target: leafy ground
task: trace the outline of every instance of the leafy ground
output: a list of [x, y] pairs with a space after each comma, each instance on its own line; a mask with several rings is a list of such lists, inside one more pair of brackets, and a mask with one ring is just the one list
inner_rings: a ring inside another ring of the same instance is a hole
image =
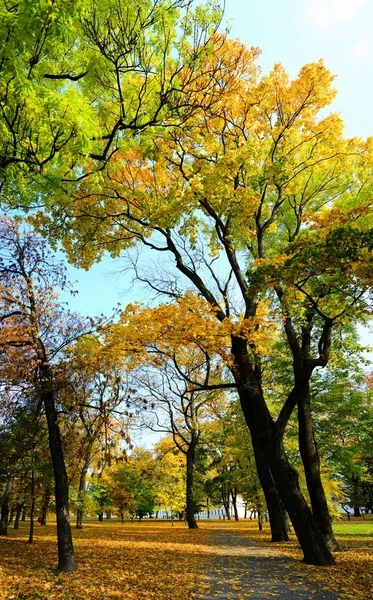
[[55, 526], [36, 527], [35, 541], [31, 546], [27, 542], [27, 523], [22, 523], [18, 532], [10, 529], [8, 538], [0, 538], [0, 598], [10, 600], [56, 599], [61, 600], [105, 600], [109, 599], [138, 600], [148, 599], [165, 600], [185, 600], [192, 597], [198, 566], [209, 560], [208, 543], [210, 536], [210, 530], [189, 531], [183, 523], [172, 526], [170, 522], [148, 521], [121, 524], [115, 521], [102, 523], [87, 523], [81, 531], [74, 530], [74, 544], [79, 570], [72, 574], [57, 574], [52, 571], [57, 562]]
[[[115, 520], [102, 523], [88, 522], [82, 531], [74, 531], [74, 540], [79, 570], [72, 574], [56, 574], [53, 570], [57, 562], [55, 531], [55, 526], [37, 527], [34, 545], [27, 544], [28, 523], [21, 523], [18, 532], [10, 528], [8, 538], [0, 538], [0, 600], [48, 600], [54, 598], [61, 600], [115, 599], [132, 600], [152, 599], [157, 600], [192, 600], [198, 568], [202, 569], [214, 554], [213, 532], [217, 527], [235, 530], [296, 559], [301, 559], [301, 553], [296, 542], [272, 545], [268, 541], [268, 525], [263, 532], [258, 532], [256, 522], [247, 520], [236, 523], [225, 521], [200, 522], [200, 529], [191, 532], [181, 523], [148, 520], [141, 523], [126, 523], [122, 525]], [[336, 567], [321, 569], [304, 565], [298, 561], [291, 568], [308, 574], [332, 590], [344, 590], [341, 597], [356, 600], [373, 598], [373, 521], [336, 523], [335, 529], [344, 551], [336, 555], [338, 562]]]
[[[275, 547], [281, 552], [297, 560], [293, 567], [295, 571], [309, 574], [312, 579], [326, 585], [328, 589], [341, 593], [341, 598], [348, 600], [373, 600], [373, 519], [372, 515], [368, 515], [367, 520], [357, 519], [349, 522], [343, 521], [333, 523], [333, 528], [341, 547], [342, 551], [335, 554], [337, 563], [335, 567], [319, 568], [301, 564], [302, 553], [293, 535], [290, 543], [280, 543], [272, 544], [268, 541], [269, 527], [265, 525], [263, 532], [257, 531], [252, 524], [248, 528], [244, 522], [240, 533], [253, 537], [271, 547]], [[235, 526], [241, 526], [238, 522]]]

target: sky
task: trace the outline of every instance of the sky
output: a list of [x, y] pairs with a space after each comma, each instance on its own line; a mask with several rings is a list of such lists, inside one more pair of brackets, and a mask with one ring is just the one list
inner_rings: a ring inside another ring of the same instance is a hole
[[[345, 135], [350, 136], [368, 137], [373, 135], [373, 37], [371, 31], [373, 20], [373, 0], [226, 0], [225, 18], [229, 25], [231, 37], [238, 38], [249, 46], [259, 46], [263, 52], [259, 60], [264, 73], [268, 73], [275, 63], [281, 62], [293, 78], [303, 65], [323, 58], [327, 67], [336, 75], [335, 85], [339, 91], [330, 109], [340, 113], [345, 123]], [[70, 279], [79, 281], [76, 286], [80, 293], [69, 300], [70, 308], [93, 316], [103, 312], [107, 314], [119, 301], [124, 305], [142, 297], [143, 292], [135, 289], [124, 295], [124, 291], [130, 287], [131, 276], [109, 276], [110, 271], [118, 271], [118, 264], [114, 264], [108, 259], [86, 272], [69, 267]]]

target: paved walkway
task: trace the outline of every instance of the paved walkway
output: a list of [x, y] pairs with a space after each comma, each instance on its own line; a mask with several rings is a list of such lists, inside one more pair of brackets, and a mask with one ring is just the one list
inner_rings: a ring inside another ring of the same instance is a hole
[[282, 600], [339, 600], [340, 596], [334, 593], [323, 590], [321, 585], [312, 581], [308, 576], [295, 573], [290, 568], [295, 562], [274, 549], [265, 547], [258, 542], [236, 532], [220, 530], [216, 532], [214, 542], [218, 550], [214, 549], [215, 557], [198, 579], [194, 600], [271, 600], [275, 598]]

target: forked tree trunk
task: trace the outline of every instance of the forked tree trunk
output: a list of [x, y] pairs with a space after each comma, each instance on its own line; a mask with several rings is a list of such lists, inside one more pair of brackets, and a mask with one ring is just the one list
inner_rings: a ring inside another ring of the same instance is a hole
[[7, 477], [6, 487], [3, 495], [1, 505], [0, 528], [0, 535], [3, 536], [7, 535], [8, 522], [9, 518], [9, 505], [11, 492], [12, 490], [13, 478], [12, 474], [9, 473]]
[[194, 513], [194, 472], [195, 450], [195, 444], [192, 442], [187, 451], [186, 456], [186, 518], [188, 525], [189, 529], [194, 529], [198, 528]]
[[290, 518], [304, 555], [304, 561], [309, 564], [325, 566], [335, 564], [334, 559], [302, 494], [299, 486], [298, 475], [289, 463], [285, 453], [282, 438], [270, 415], [260, 386], [257, 382], [247, 349], [247, 342], [241, 338], [232, 337], [232, 350], [236, 365], [234, 372], [238, 386], [238, 391], [243, 412], [251, 434], [254, 451], [264, 455], [280, 497]]
[[328, 506], [321, 478], [320, 467], [320, 462], [313, 430], [309, 385], [307, 385], [303, 396], [301, 400], [298, 404], [299, 445], [299, 447], [304, 468], [308, 491], [311, 503], [312, 512], [327, 545], [331, 550], [335, 551], [340, 549], [333, 532]]
[[66, 572], [75, 571], [76, 567], [69, 516], [68, 485], [68, 479], [64, 461], [61, 436], [57, 420], [57, 413], [54, 400], [51, 383], [51, 376], [47, 367], [42, 373], [41, 371], [41, 396], [44, 404], [46, 417], [48, 425], [49, 441], [55, 481], [55, 494], [57, 526], [58, 556], [58, 571]]

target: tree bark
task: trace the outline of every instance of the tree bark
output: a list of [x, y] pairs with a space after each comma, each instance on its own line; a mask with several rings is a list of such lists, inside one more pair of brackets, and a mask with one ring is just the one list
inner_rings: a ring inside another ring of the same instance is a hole
[[309, 564], [326, 566], [335, 564], [334, 558], [326, 544], [323, 537], [307, 503], [300, 490], [297, 473], [290, 465], [285, 452], [281, 433], [271, 417], [262, 392], [261, 387], [258, 383], [248, 354], [247, 341], [232, 335], [232, 351], [236, 362], [233, 372], [236, 379], [242, 410], [251, 433], [252, 441], [255, 454], [263, 454], [269, 467], [278, 492], [292, 523], [304, 555], [304, 561]]
[[47, 365], [41, 371], [41, 395], [43, 400], [48, 427], [50, 448], [55, 480], [55, 492], [57, 527], [58, 555], [58, 571], [68, 572], [75, 571], [76, 567], [69, 516], [68, 485], [68, 481], [63, 454], [61, 435], [57, 420], [57, 413], [54, 401], [51, 382], [51, 375]]
[[10, 513], [8, 520], [8, 527], [12, 524], [15, 513], [15, 508], [14, 503], [11, 508]]
[[352, 501], [353, 505], [354, 517], [360, 517], [361, 515], [360, 503], [359, 499], [360, 493], [360, 479], [357, 475], [352, 477], [353, 489]]
[[222, 482], [222, 502], [225, 510], [226, 516], [228, 520], [231, 520], [230, 511], [230, 484], [226, 482]]
[[304, 468], [308, 491], [311, 503], [312, 511], [313, 515], [324, 538], [327, 545], [331, 550], [335, 551], [340, 549], [339, 545], [335, 538], [332, 527], [328, 506], [321, 478], [319, 457], [313, 429], [309, 385], [307, 385], [304, 394], [298, 404], [299, 445], [300, 452]]
[[232, 502], [234, 513], [235, 521], [239, 521], [238, 511], [237, 506], [237, 489], [235, 488], [231, 488], [231, 494]]
[[258, 475], [264, 494], [268, 511], [271, 531], [271, 542], [283, 542], [289, 541], [285, 512], [280, 500], [279, 495], [270, 470], [266, 461], [264, 453], [259, 448], [255, 448], [254, 453]]
[[47, 514], [50, 501], [51, 494], [51, 490], [48, 486], [45, 491], [41, 512], [40, 519], [40, 525], [41, 525], [45, 526], [46, 524]]
[[9, 505], [11, 492], [12, 490], [13, 478], [12, 474], [8, 473], [6, 486], [5, 491], [2, 498], [1, 508], [0, 525], [0, 536], [6, 536], [8, 527], [9, 511]]
[[195, 450], [195, 445], [192, 441], [186, 453], [186, 518], [188, 525], [189, 529], [194, 529], [198, 528], [194, 513], [194, 472]]
[[23, 507], [23, 505], [22, 504], [18, 504], [16, 508], [15, 522], [14, 523], [13, 529], [19, 529], [19, 523]]
[[34, 463], [32, 467], [31, 482], [31, 500], [30, 515], [30, 519], [29, 536], [28, 543], [33, 543], [34, 527], [34, 523], [35, 501], [35, 470]]

